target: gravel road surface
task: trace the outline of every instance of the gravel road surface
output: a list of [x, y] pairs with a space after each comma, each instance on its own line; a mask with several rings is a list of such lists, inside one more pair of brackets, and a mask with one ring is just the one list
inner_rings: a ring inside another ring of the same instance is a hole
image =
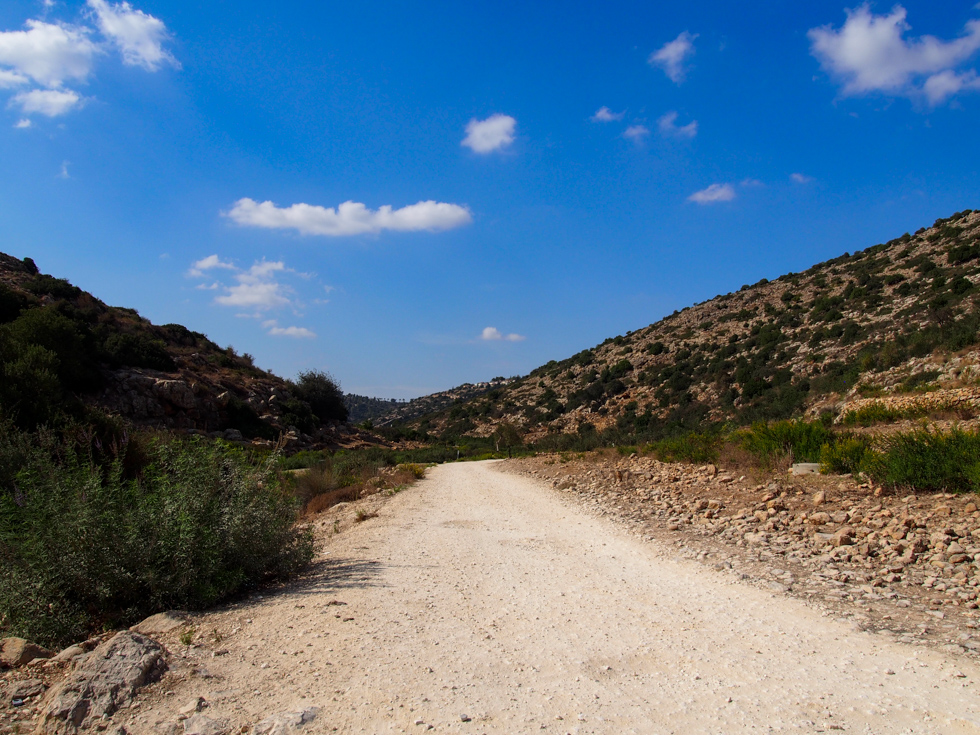
[[496, 462], [449, 464], [429, 469], [426, 480], [376, 506], [378, 514], [325, 541], [322, 558], [307, 578], [274, 593], [196, 618], [199, 646], [188, 649], [167, 641], [176, 654], [178, 675], [150, 696], [128, 725], [131, 731], [157, 730], [197, 696], [205, 697], [207, 717], [225, 719], [235, 730], [282, 711], [317, 705], [320, 713], [301, 732], [606, 733], [738, 733], [743, 732], [980, 733], [979, 671], [971, 661], [861, 631], [793, 598], [753, 587], [734, 575], [676, 558], [672, 548], [631, 536], [613, 521], [596, 517], [545, 484], [499, 471]]

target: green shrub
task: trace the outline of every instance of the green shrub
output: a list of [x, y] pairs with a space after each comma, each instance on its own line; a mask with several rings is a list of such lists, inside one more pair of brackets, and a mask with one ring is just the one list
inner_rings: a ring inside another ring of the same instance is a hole
[[980, 490], [980, 434], [954, 429], [948, 432], [920, 430], [892, 435], [882, 439], [880, 451], [872, 453], [866, 458], [863, 469], [874, 481], [890, 487], [910, 488], [921, 491], [940, 491], [955, 492]]
[[343, 399], [343, 394], [338, 384], [331, 376], [317, 369], [298, 373], [294, 391], [298, 398], [308, 403], [312, 411], [322, 424], [330, 420], [347, 421], [348, 411]]
[[735, 442], [768, 465], [782, 457], [788, 457], [796, 462], [815, 462], [820, 460], [822, 446], [829, 441], [832, 435], [831, 431], [819, 421], [812, 422], [798, 421], [782, 421], [766, 424], [761, 422], [753, 424], [750, 428], [736, 432], [734, 436]]
[[713, 462], [717, 459], [722, 441], [721, 436], [716, 434], [696, 433], [692, 432], [678, 437], [663, 439], [643, 447], [644, 452], [652, 453], [658, 460], [666, 462], [685, 462], [699, 464]]
[[143, 335], [130, 334], [117, 332], [109, 335], [103, 343], [103, 357], [112, 367], [127, 366], [148, 368], [168, 372], [174, 371], [177, 366], [161, 341], [151, 339]]
[[[170, 608], [201, 609], [270, 577], [292, 574], [313, 557], [312, 536], [296, 527], [297, 508], [294, 499], [281, 491], [272, 458], [262, 465], [251, 465], [242, 453], [214, 443], [158, 438], [147, 441], [138, 453], [145, 458], [136, 474], [126, 468], [127, 445], [119, 446], [106, 462], [97, 462], [95, 448], [86, 454], [46, 433], [34, 435], [12, 483], [0, 489], [0, 633], [18, 635], [49, 646], [65, 644], [103, 628], [130, 624], [143, 616]], [[0, 446], [17, 447], [17, 434], [0, 442]]]
[[821, 473], [832, 474], [858, 473], [869, 451], [869, 441], [863, 437], [855, 436], [839, 436], [834, 441], [824, 444], [821, 449], [819, 458]]

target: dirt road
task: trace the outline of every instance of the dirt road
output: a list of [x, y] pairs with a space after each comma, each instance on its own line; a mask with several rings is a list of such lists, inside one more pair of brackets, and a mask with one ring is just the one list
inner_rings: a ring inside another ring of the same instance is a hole
[[789, 597], [757, 589], [725, 573], [675, 558], [670, 548], [632, 537], [611, 521], [594, 517], [543, 484], [497, 471], [494, 463], [463, 463], [432, 468], [427, 479], [379, 507], [379, 514], [330, 539], [313, 575], [286, 590], [196, 619], [199, 646], [186, 650], [177, 674], [134, 712], [128, 726], [137, 733], [173, 720], [180, 707], [200, 694], [208, 701], [207, 716], [227, 719], [236, 729], [283, 710], [317, 705], [321, 712], [302, 732], [360, 732], [559, 733], [717, 733], [838, 730], [880, 733], [980, 733], [979, 673], [975, 664], [927, 649], [904, 646], [830, 618]]

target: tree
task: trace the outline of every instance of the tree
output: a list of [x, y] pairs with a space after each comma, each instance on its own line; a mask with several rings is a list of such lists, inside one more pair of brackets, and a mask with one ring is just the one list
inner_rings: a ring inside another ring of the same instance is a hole
[[332, 420], [341, 421], [346, 421], [348, 417], [348, 411], [343, 400], [343, 394], [339, 385], [333, 377], [323, 371], [315, 370], [299, 372], [295, 386], [295, 394], [302, 400], [308, 403], [313, 412], [322, 424]]
[[523, 444], [520, 434], [515, 426], [508, 422], [503, 422], [497, 426], [492, 436], [495, 444], [495, 451], [499, 452], [501, 446], [508, 447], [519, 447]]

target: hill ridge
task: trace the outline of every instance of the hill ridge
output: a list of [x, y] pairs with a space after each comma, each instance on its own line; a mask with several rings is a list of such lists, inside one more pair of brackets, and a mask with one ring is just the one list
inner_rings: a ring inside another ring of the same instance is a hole
[[502, 424], [512, 425], [530, 442], [552, 435], [614, 430], [625, 436], [662, 436], [720, 423], [787, 418], [808, 411], [830, 411], [867, 375], [894, 368], [937, 350], [953, 352], [977, 343], [980, 324], [980, 211], [964, 210], [910, 234], [770, 280], [766, 279], [677, 311], [648, 326], [604, 341], [561, 361], [551, 361], [501, 389], [411, 422], [415, 427], [440, 437], [488, 436]]

